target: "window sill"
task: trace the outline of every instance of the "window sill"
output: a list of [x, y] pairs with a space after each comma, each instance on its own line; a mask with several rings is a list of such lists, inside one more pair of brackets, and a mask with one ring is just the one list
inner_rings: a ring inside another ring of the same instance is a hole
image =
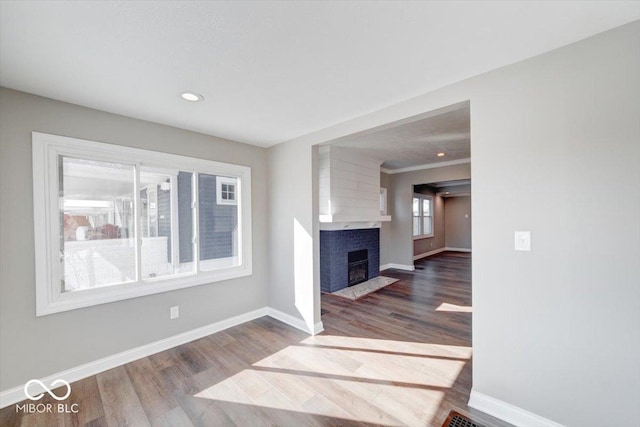
[[424, 239], [433, 238], [434, 236], [434, 234], [430, 234], [432, 235], [426, 235], [414, 236], [413, 238], [414, 242], [416, 240], [420, 240]]
[[134, 298], [177, 290], [250, 276], [253, 270], [249, 267], [238, 266], [209, 272], [202, 272], [198, 275], [185, 275], [167, 279], [156, 278], [139, 282], [116, 285], [65, 293], [56, 297], [50, 296], [42, 305], [38, 305], [36, 312], [36, 317], [82, 308]]

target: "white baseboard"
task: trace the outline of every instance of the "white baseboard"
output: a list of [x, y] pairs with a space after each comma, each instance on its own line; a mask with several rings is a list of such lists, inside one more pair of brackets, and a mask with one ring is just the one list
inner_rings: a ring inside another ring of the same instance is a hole
[[[431, 251], [413, 256], [413, 261], [418, 260], [430, 256], [438, 254], [442, 252], [448, 251], [461, 252], [471, 252], [471, 249], [466, 248], [445, 247], [437, 249]], [[408, 265], [391, 263], [380, 265], [380, 272], [389, 269], [397, 269], [409, 271], [414, 271], [416, 268], [412, 265]]]
[[422, 254], [414, 255], [413, 258], [414, 261], [417, 260], [430, 256], [438, 254], [448, 249], [444, 248], [440, 248]]
[[464, 248], [448, 247], [444, 247], [438, 249], [414, 256], [413, 259], [414, 261], [417, 260], [430, 256], [438, 254], [442, 252], [448, 251], [459, 252], [463, 252], [470, 253], [472, 249]]
[[490, 396], [471, 390], [468, 406], [472, 407], [478, 410], [519, 427], [564, 427], [563, 425], [555, 422], [543, 417]]
[[[245, 313], [176, 335], [103, 358], [38, 379], [47, 386], [59, 378], [71, 383], [153, 354], [166, 350], [226, 329], [267, 315], [305, 332], [314, 335], [324, 331], [322, 322], [315, 323], [312, 332], [302, 320], [269, 307], [265, 307]], [[24, 385], [20, 385], [0, 392], [0, 409], [25, 400]], [[46, 391], [39, 385], [35, 383], [29, 389], [32, 394]]]
[[[236, 316], [154, 342], [84, 364], [40, 379], [45, 384], [50, 384], [57, 379], [63, 379], [70, 383], [139, 359], [186, 343], [249, 321], [268, 315], [268, 309], [265, 307]], [[23, 386], [19, 386], [0, 392], [0, 408], [25, 400]], [[35, 384], [29, 388], [32, 393], [40, 393], [45, 391], [39, 385]]]
[[276, 309], [269, 307], [267, 309], [267, 315], [288, 325], [307, 333], [312, 335], [316, 335], [324, 330], [322, 322], [317, 322], [312, 328], [308, 325], [301, 319]]
[[385, 264], [380, 266], [380, 271], [381, 271], [389, 269], [396, 269], [408, 271], [414, 271], [415, 269], [416, 268], [412, 265], [407, 265], [392, 263], [388, 263], [390, 264]]
[[323, 321], [318, 321], [314, 326], [313, 334], [311, 335], [316, 335], [324, 331]]
[[473, 251], [469, 248], [464, 248], [450, 247], [446, 247], [445, 246], [444, 251], [447, 251], [464, 252], [469, 253]]

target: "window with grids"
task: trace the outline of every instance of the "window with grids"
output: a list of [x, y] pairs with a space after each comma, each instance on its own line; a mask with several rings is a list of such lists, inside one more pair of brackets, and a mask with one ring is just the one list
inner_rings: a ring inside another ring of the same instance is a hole
[[33, 133], [33, 141], [37, 314], [41, 315], [244, 276], [251, 274], [250, 168], [236, 165], [45, 134]]
[[221, 176], [216, 180], [217, 186], [217, 204], [236, 205], [236, 194], [237, 180], [234, 178]]
[[434, 219], [433, 214], [433, 197], [427, 195], [415, 194], [412, 201], [413, 223], [413, 234], [414, 238], [433, 237], [433, 223]]

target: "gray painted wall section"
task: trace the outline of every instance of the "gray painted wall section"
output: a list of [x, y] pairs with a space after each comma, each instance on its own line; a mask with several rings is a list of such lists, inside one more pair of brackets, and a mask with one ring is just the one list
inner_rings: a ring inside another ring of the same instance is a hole
[[[270, 221], [272, 251], [290, 260], [293, 248], [293, 216], [317, 222], [311, 198], [319, 196], [312, 177], [311, 146], [333, 140], [470, 99], [473, 199], [473, 384], [474, 390], [569, 426], [635, 425], [640, 417], [640, 334], [637, 329], [640, 322], [640, 222], [640, 56], [640, 22], [635, 22], [534, 58], [469, 79], [268, 149], [270, 167], [279, 166], [276, 182], [270, 182], [270, 199], [273, 204], [301, 195], [300, 204], [276, 209]], [[270, 301], [284, 302], [294, 287], [292, 275], [273, 275], [282, 282], [271, 288]], [[397, 245], [401, 261], [411, 260], [411, 241], [402, 237], [410, 234], [410, 227], [401, 230], [394, 218], [390, 234], [410, 243]], [[513, 231], [531, 230], [533, 252], [514, 252]], [[397, 190], [392, 215], [402, 217], [396, 205], [412, 191], [392, 176], [392, 188]]]
[[460, 196], [458, 197], [450, 197], [444, 199], [445, 229], [445, 246], [451, 248], [471, 249], [471, 236], [472, 238], [471, 225], [472, 218], [471, 209], [471, 196]]
[[269, 229], [269, 306], [284, 313], [304, 321], [310, 328], [320, 321], [319, 222], [319, 188], [317, 166], [318, 148], [306, 144], [284, 143], [268, 148], [269, 209], [268, 213]]
[[[264, 149], [148, 122], [102, 112], [6, 89], [0, 89], [0, 261], [0, 334], [2, 338], [0, 349], [0, 389], [4, 390], [24, 383], [30, 379], [41, 377], [266, 306], [267, 300], [266, 227], [267, 206], [266, 193], [266, 154]], [[35, 318], [34, 254], [31, 141], [31, 131], [43, 132], [250, 166], [252, 170], [253, 208], [253, 276], [55, 314]], [[169, 306], [180, 305], [180, 318], [169, 321]]]

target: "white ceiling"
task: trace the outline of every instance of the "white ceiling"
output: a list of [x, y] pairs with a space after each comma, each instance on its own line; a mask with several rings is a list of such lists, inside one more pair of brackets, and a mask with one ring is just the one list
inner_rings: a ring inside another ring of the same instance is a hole
[[[470, 114], [469, 103], [465, 102], [453, 108], [445, 108], [446, 112], [407, 123], [342, 138], [331, 144], [366, 151], [366, 154], [380, 160], [384, 169], [395, 170], [430, 164], [441, 163], [470, 158]], [[441, 152], [445, 153], [444, 158], [436, 155]]]
[[[443, 86], [547, 51], [640, 18], [640, 2], [583, 1], [479, 2], [129, 2], [54, 2], [0, 1], [0, 85], [85, 106], [263, 146], [269, 146], [368, 113]], [[185, 90], [197, 91], [206, 97], [203, 103], [187, 103], [178, 97]]]

